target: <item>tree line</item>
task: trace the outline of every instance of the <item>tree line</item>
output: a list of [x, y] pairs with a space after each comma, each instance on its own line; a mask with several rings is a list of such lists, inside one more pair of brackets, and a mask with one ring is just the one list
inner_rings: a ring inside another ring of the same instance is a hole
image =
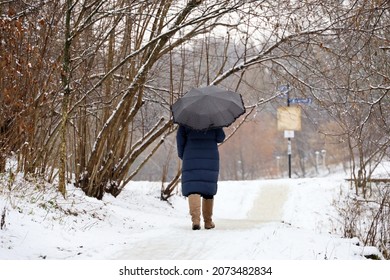
[[[264, 116], [278, 99], [278, 85], [289, 84], [300, 97], [312, 97], [316, 109], [306, 110], [306, 117], [324, 137], [347, 147], [350, 164], [357, 192], [367, 192], [367, 182], [376, 166], [389, 152], [389, 51], [390, 46], [388, 30], [390, 22], [389, 4], [386, 0], [326, 1], [278, 1], [140, 0], [93, 0], [13, 1], [0, 1], [0, 172], [5, 172], [7, 159], [13, 157], [17, 163], [17, 171], [42, 177], [51, 182], [57, 179], [59, 191], [66, 197], [66, 183], [73, 183], [84, 191], [86, 195], [100, 199], [107, 193], [117, 196], [174, 134], [176, 128], [171, 119], [170, 106], [191, 87], [215, 84], [242, 93], [248, 111], [229, 132], [237, 137], [246, 124]], [[179, 179], [180, 170], [176, 168], [167, 196], [171, 194]], [[245, 151], [242, 161], [256, 161]]]

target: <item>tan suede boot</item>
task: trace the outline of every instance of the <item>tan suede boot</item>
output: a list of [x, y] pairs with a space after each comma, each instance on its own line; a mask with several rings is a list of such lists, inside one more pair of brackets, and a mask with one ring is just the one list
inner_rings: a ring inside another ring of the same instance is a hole
[[192, 194], [188, 196], [189, 208], [190, 213], [192, 222], [192, 229], [195, 230], [199, 230], [200, 228], [201, 200], [201, 198], [199, 194]]
[[213, 208], [213, 199], [204, 199], [203, 197], [202, 204], [202, 214], [203, 216], [205, 229], [210, 229], [215, 228], [215, 225], [213, 221], [212, 222]]

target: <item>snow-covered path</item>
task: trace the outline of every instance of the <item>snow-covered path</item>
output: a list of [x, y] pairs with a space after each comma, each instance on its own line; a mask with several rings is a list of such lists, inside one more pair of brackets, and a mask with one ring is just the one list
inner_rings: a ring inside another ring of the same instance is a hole
[[354, 254], [356, 259], [362, 259], [362, 248], [356, 245], [356, 240], [344, 239], [330, 234], [334, 212], [332, 203], [335, 192], [334, 186], [335, 182], [330, 183], [329, 179], [317, 180], [314, 185], [311, 179], [287, 180], [282, 179], [251, 182], [221, 182], [215, 201], [214, 214], [216, 228], [212, 230], [206, 230], [194, 231], [190, 229], [187, 201], [182, 200], [182, 204], [176, 204], [179, 208], [174, 217], [167, 218], [165, 223], [161, 223], [153, 229], [132, 234], [125, 244], [112, 258], [118, 259], [149, 260], [213, 260], [217, 259], [234, 260], [255, 260], [268, 259], [281, 260], [324, 259], [350, 259]]
[[[130, 267], [150, 267], [178, 265], [209, 268], [208, 265], [246, 265], [255, 266], [271, 260], [364, 260], [367, 254], [377, 253], [376, 248], [361, 246], [357, 238], [343, 238], [335, 233], [339, 224], [335, 203], [339, 203], [341, 194], [350, 191], [342, 175], [322, 178], [259, 180], [251, 181], [220, 181], [218, 193], [215, 199], [214, 217], [217, 227], [212, 230], [192, 231], [187, 201], [179, 194], [172, 197], [169, 204], [159, 200], [161, 184], [157, 182], [131, 182], [118, 198], [107, 196], [101, 201], [87, 197], [76, 187], [65, 201], [61, 196], [51, 197], [48, 193], [43, 197], [36, 198], [37, 194], [27, 196], [24, 192], [10, 200], [6, 195], [0, 198], [0, 209], [6, 209], [6, 224], [0, 233], [0, 260], [37, 260], [43, 259], [60, 260], [121, 260], [117, 262], [104, 263], [88, 262], [24, 262], [22, 266], [16, 261], [11, 268], [8, 261], [4, 262], [2, 274], [11, 279], [15, 278], [15, 271], [25, 271], [31, 279], [32, 270], [41, 279], [43, 270], [51, 277], [62, 270], [61, 279], [69, 278], [66, 272], [75, 272], [79, 276], [79, 268], [85, 270], [85, 278], [91, 277], [93, 271], [96, 275], [95, 279], [109, 279], [124, 265]], [[274, 272], [284, 279], [296, 276], [304, 279], [333, 274], [326, 279], [333, 279], [334, 270], [328, 269], [328, 264], [339, 264], [339, 262], [310, 262], [309, 267], [327, 263], [325, 268], [315, 269], [303, 278], [301, 272], [307, 272], [307, 263], [293, 262], [291, 266], [280, 267], [287, 262], [272, 262]], [[357, 262], [340, 263], [339, 267], [350, 279], [352, 271], [360, 280], [362, 275], [372, 276], [373, 270], [367, 266], [382, 262]], [[374, 269], [378, 276], [388, 274], [388, 265]], [[197, 260], [197, 262], [184, 262], [187, 260]]]
[[289, 189], [287, 185], [281, 184], [274, 184], [270, 183], [262, 187], [253, 204], [252, 208], [248, 214], [248, 218], [258, 221], [266, 222], [270, 222], [274, 221], [276, 222], [281, 221], [283, 217], [283, 213], [284, 203], [287, 202]]
[[[37, 193], [27, 197], [23, 192], [11, 201], [16, 208], [11, 207], [7, 198], [0, 201], [6, 211], [6, 224], [0, 235], [0, 259], [52, 259], [167, 260], [270, 260], [363, 259], [368, 248], [357, 245], [359, 240], [342, 238], [336, 234], [338, 225], [337, 213], [333, 204], [335, 197], [339, 196], [344, 182], [344, 175], [322, 178], [264, 180], [246, 181], [224, 181], [219, 183], [218, 193], [215, 198], [214, 217], [216, 229], [192, 231], [187, 201], [179, 194], [172, 197], [169, 204], [159, 200], [161, 184], [157, 182], [131, 182], [119, 197], [106, 196], [103, 201], [86, 197], [79, 189], [73, 188], [67, 200], [55, 194], [37, 198]], [[343, 187], [345, 192], [349, 187]]]
[[[164, 229], [158, 229], [159, 233], [157, 238], [154, 232], [151, 238], [144, 236], [143, 240], [133, 243], [117, 255], [118, 259], [210, 259], [214, 259], [217, 253], [220, 258], [239, 259], [248, 255], [249, 251], [254, 258], [259, 254], [261, 240], [269, 234], [269, 230], [275, 230], [276, 222], [281, 225], [284, 204], [288, 197], [288, 185], [268, 184], [256, 190], [257, 194], [253, 202], [253, 206], [248, 212], [245, 218], [237, 219], [219, 218], [215, 215], [216, 228], [212, 230], [191, 231], [190, 226], [189, 217], [183, 220], [180, 227], [168, 227]], [[243, 205], [225, 205], [221, 202], [216, 204], [217, 212], [223, 213], [223, 208], [237, 208]], [[255, 243], [247, 242], [242, 242], [242, 246], [229, 246], [242, 240], [253, 239], [254, 231], [258, 231], [258, 240], [254, 240]], [[267, 223], [271, 223], [272, 227], [266, 227]], [[237, 199], [237, 203], [241, 202]]]

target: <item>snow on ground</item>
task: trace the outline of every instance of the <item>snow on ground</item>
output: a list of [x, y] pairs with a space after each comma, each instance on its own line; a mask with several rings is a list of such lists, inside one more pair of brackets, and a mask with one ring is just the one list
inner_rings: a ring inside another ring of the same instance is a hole
[[337, 213], [333, 204], [339, 195], [348, 191], [348, 186], [345, 182], [345, 174], [341, 173], [320, 178], [260, 180], [252, 181], [220, 181], [218, 193], [215, 199], [214, 219], [217, 227], [211, 230], [192, 231], [186, 198], [176, 194], [169, 203], [159, 200], [161, 184], [157, 182], [131, 182], [117, 198], [107, 195], [101, 201], [84, 196], [80, 190], [68, 185], [68, 199], [64, 199], [55, 191], [53, 186], [31, 179], [28, 187], [23, 179], [17, 176], [13, 182], [5, 175], [1, 178], [0, 201], [0, 216], [3, 223], [0, 233], [0, 260], [36, 260], [40, 259], [63, 260], [130, 260], [263, 260], [323, 260], [327, 259], [354, 260], [365, 259], [364, 255], [375, 252], [375, 248], [359, 246], [360, 242], [356, 239], [346, 239], [337, 234], [338, 225]]

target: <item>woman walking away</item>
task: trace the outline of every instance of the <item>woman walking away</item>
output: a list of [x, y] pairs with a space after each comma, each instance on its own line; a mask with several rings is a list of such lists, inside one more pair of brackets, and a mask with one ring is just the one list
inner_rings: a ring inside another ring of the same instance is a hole
[[194, 130], [183, 126], [179, 126], [177, 134], [177, 143], [178, 157], [183, 160], [182, 169], [182, 192], [184, 196], [188, 197], [189, 207], [192, 223], [192, 229], [197, 230], [201, 229], [200, 225], [201, 211], [203, 217], [205, 229], [211, 229], [216, 226], [212, 220], [214, 196], [217, 192], [217, 187], [219, 172], [219, 158], [218, 143], [224, 142], [225, 134], [222, 128], [213, 129], [202, 131]]

